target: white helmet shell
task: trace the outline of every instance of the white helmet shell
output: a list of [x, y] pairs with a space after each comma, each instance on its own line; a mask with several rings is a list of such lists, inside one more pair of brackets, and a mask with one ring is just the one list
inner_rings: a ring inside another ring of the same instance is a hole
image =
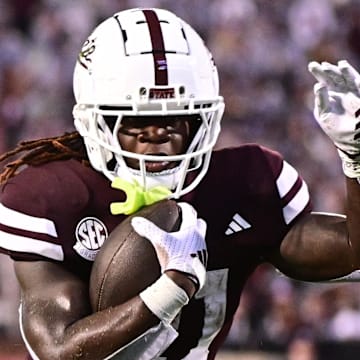
[[[164, 185], [172, 191], [174, 197], [178, 197], [192, 190], [206, 173], [213, 147], [217, 139], [220, 128], [220, 122], [224, 109], [223, 99], [219, 94], [219, 83], [217, 70], [210, 53], [200, 36], [185, 22], [169, 11], [160, 9], [137, 8], [119, 12], [102, 22], [93, 32], [85, 42], [77, 60], [74, 73], [74, 93], [76, 101], [73, 112], [75, 127], [83, 137], [91, 164], [97, 170], [102, 172], [111, 180], [117, 175], [131, 181], [135, 179], [145, 189], [158, 185]], [[156, 173], [147, 173], [144, 165], [146, 161], [164, 161], [159, 156], [130, 153], [121, 149], [118, 139], [117, 132], [123, 116], [152, 116], [191, 115], [198, 114], [202, 123], [189, 149], [183, 154], [171, 156], [166, 160], [181, 162], [175, 170]], [[140, 171], [129, 168], [126, 164], [126, 156], [140, 160]], [[186, 175], [191, 171], [196, 171], [197, 175], [191, 184], [184, 185]], [[110, 128], [104, 119], [107, 115], [117, 117], [116, 124]], [[108, 166], [111, 159], [116, 159], [116, 166]]]

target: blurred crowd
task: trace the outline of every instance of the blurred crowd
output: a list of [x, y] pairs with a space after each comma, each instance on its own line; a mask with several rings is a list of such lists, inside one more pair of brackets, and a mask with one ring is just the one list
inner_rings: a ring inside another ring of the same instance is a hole
[[[77, 53], [89, 32], [98, 22], [119, 10], [139, 6], [163, 7], [173, 11], [190, 23], [202, 36], [211, 50], [219, 69], [221, 90], [227, 104], [222, 131], [217, 147], [230, 146], [245, 142], [257, 142], [279, 151], [299, 170], [307, 182], [313, 195], [315, 210], [340, 212], [344, 211], [344, 183], [337, 154], [331, 143], [319, 129], [312, 115], [313, 100], [312, 91], [314, 80], [307, 70], [309, 60], [336, 62], [344, 58], [360, 70], [360, 1], [356, 0], [219, 0], [149, 0], [145, 1], [127, 0], [0, 0], [0, 153], [5, 152], [20, 141], [54, 135], [72, 129], [72, 72]], [[310, 345], [314, 342], [360, 341], [360, 286], [356, 284], [330, 285], [317, 285], [294, 282], [275, 273], [273, 269], [261, 267], [249, 282], [228, 341], [228, 346], [263, 347], [289, 349], [295, 339], [306, 339]], [[12, 280], [0, 282], [0, 306], [16, 307], [17, 290], [15, 283], [9, 272], [7, 265], [0, 267], [1, 278]], [[16, 311], [0, 310], [0, 330], [16, 335]], [[2, 256], [0, 264], [7, 264]]]

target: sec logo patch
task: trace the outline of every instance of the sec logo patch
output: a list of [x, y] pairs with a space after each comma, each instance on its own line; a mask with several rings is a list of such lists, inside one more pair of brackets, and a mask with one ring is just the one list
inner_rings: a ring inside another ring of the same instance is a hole
[[75, 234], [77, 241], [73, 248], [79, 255], [86, 259], [90, 261], [94, 261], [97, 253], [101, 247], [108, 236], [108, 232], [106, 227], [103, 222], [98, 219], [94, 217], [86, 217], [79, 222], [76, 228]]

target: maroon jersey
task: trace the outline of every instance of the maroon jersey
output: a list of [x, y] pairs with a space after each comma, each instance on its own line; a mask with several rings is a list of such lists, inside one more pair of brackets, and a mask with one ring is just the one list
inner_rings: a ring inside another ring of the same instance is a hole
[[[294, 221], [303, 214], [311, 210], [308, 188], [296, 171], [277, 153], [255, 144], [247, 144], [239, 147], [214, 151], [207, 175], [195, 189], [180, 200], [191, 203], [207, 224], [206, 240], [209, 256], [206, 286], [183, 308], [177, 328], [179, 336], [163, 355], [170, 359], [201, 359], [199, 349], [210, 349], [208, 359], [213, 359], [227, 334], [245, 282], [269, 251], [278, 249], [282, 240]], [[70, 271], [84, 279], [88, 280], [94, 258], [109, 234], [126, 216], [112, 215], [109, 208], [111, 202], [125, 201], [125, 194], [119, 190], [112, 189], [108, 180], [101, 174], [75, 160], [53, 162], [36, 167], [28, 167], [2, 187], [0, 210], [0, 251], [8, 254], [15, 260], [30, 260], [46, 259], [61, 263]]]

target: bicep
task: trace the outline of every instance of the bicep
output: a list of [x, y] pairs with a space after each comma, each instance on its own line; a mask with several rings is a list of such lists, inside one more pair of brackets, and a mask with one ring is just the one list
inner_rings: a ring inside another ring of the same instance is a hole
[[318, 213], [313, 213], [304, 216], [295, 223], [284, 238], [278, 250], [269, 256], [269, 261], [284, 274], [299, 280], [316, 281], [324, 280], [339, 277], [347, 274], [351, 272], [355, 269], [355, 262], [353, 258], [353, 251], [349, 240], [346, 222], [346, 217], [338, 214]]

